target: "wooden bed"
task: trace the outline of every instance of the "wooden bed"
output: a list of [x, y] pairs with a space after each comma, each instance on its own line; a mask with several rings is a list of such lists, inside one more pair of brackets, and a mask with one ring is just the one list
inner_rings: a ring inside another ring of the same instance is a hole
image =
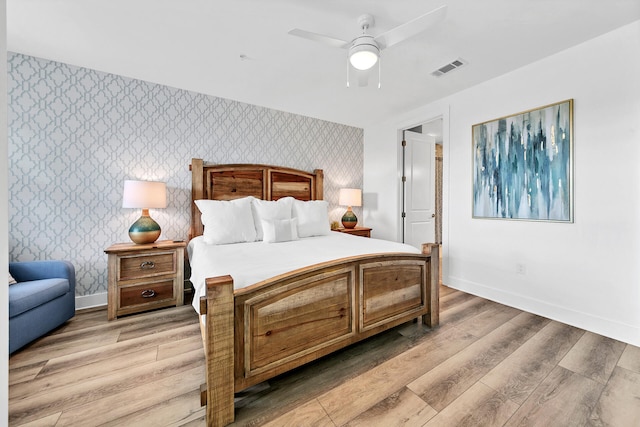
[[[438, 245], [425, 245], [424, 254], [383, 254], [349, 257], [296, 270], [235, 291], [231, 276], [214, 277], [206, 279], [206, 296], [200, 298], [201, 322], [206, 360], [206, 381], [201, 390], [202, 404], [207, 406], [207, 426], [224, 426], [234, 421], [234, 393], [242, 390], [385, 330], [420, 317], [426, 325], [433, 327], [439, 323], [438, 290]], [[201, 199], [227, 200], [250, 196], [266, 200], [275, 200], [289, 195], [303, 201], [323, 199], [323, 173], [319, 169], [312, 173], [286, 168], [262, 165], [205, 165], [201, 159], [193, 159], [191, 165], [192, 177], [192, 216], [190, 238], [203, 235], [203, 227], [199, 211], [193, 201]]]

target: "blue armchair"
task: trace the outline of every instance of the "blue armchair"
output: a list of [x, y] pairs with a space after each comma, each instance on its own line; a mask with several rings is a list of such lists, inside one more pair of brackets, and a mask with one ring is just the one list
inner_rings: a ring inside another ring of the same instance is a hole
[[9, 263], [9, 272], [18, 283], [9, 286], [9, 353], [14, 352], [30, 342], [61, 325], [74, 316], [75, 312], [75, 270], [73, 265], [66, 261], [27, 261]]

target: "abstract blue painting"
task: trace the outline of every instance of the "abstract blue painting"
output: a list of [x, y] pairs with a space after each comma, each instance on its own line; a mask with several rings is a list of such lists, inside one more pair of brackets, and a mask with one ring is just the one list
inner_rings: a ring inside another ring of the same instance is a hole
[[492, 218], [573, 222], [572, 200], [573, 184], [572, 180], [573, 170], [572, 158], [573, 136], [573, 100], [568, 100], [514, 115], [474, 125], [472, 129], [473, 151], [473, 218]]

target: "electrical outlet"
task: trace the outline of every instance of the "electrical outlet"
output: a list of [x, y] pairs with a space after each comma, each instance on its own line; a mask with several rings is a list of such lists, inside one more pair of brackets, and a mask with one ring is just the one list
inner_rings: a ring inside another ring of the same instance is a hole
[[525, 275], [526, 273], [526, 268], [524, 264], [518, 263], [516, 265], [516, 274]]

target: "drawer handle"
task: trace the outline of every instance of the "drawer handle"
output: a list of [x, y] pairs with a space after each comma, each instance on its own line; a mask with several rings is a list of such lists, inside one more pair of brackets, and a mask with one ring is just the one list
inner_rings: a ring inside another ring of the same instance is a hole
[[152, 289], [145, 289], [147, 290], [143, 290], [141, 293], [142, 298], [151, 298], [156, 296], [156, 292]]
[[152, 261], [145, 261], [140, 264], [140, 268], [144, 270], [148, 269], [152, 269], [155, 268], [155, 263]]

